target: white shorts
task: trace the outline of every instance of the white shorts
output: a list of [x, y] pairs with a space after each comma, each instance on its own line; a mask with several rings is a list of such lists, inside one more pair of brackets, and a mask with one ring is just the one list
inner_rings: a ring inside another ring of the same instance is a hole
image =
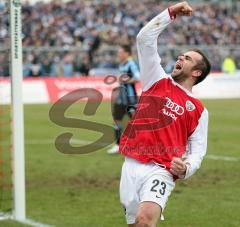
[[161, 167], [154, 163], [149, 163], [145, 164], [137, 161], [126, 156], [124, 163], [122, 167], [122, 171], [120, 185], [120, 200], [125, 210], [125, 213], [127, 224], [134, 224], [137, 211], [140, 202], [149, 201], [157, 203], [163, 211], [166, 205], [168, 198], [175, 186], [175, 183], [171, 174], [165, 169]]

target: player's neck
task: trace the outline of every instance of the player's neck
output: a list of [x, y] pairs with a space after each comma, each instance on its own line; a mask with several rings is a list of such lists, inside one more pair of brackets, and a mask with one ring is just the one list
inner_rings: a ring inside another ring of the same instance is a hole
[[192, 93], [192, 89], [193, 85], [192, 84], [189, 80], [184, 80], [186, 81], [179, 82], [179, 84], [190, 92]]

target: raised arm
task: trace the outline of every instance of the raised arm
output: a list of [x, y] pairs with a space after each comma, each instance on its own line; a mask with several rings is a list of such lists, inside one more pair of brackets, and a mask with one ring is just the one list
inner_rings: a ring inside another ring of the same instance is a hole
[[168, 9], [167, 9], [155, 17], [142, 28], [137, 36], [137, 43], [138, 57], [140, 69], [140, 79], [142, 83], [142, 87], [143, 91], [148, 89], [157, 81], [162, 78], [166, 77], [166, 74], [160, 63], [161, 63], [161, 59], [158, 53], [157, 40], [160, 33], [164, 30], [167, 25], [171, 23], [171, 20]]
[[138, 57], [140, 68], [140, 79], [142, 83], [143, 92], [148, 89], [157, 81], [167, 76], [161, 65], [161, 59], [158, 53], [157, 40], [159, 35], [174, 18], [178, 15], [191, 15], [192, 10], [190, 6], [186, 2], [182, 2], [170, 7], [155, 17], [142, 28], [137, 36], [137, 43]]

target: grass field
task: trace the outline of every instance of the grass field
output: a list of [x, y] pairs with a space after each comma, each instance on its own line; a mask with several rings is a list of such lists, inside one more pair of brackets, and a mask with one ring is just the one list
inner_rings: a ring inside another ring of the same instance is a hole
[[[85, 155], [68, 155], [58, 152], [54, 146], [54, 140], [56, 136], [64, 132], [74, 132], [75, 138], [88, 141], [97, 138], [98, 134], [85, 130], [74, 130], [57, 126], [50, 122], [48, 115], [50, 105], [25, 105], [26, 165], [27, 212], [27, 216], [32, 219], [58, 227], [117, 227], [126, 226], [122, 208], [119, 203], [118, 189], [121, 166], [124, 158], [120, 155], [108, 156], [105, 149]], [[200, 170], [191, 178], [185, 181], [179, 181], [169, 201], [164, 214], [166, 220], [158, 226], [173, 227], [240, 227], [240, 221], [240, 113], [240, 100], [213, 100], [204, 102], [210, 113], [208, 155], [204, 161]], [[109, 103], [103, 103], [95, 116], [84, 118], [111, 125], [112, 121], [110, 116]], [[83, 104], [79, 104], [72, 107], [68, 114], [83, 118]], [[11, 221], [1, 221], [0, 226], [25, 226]], [[236, 158], [232, 160], [223, 160], [225, 156]]]

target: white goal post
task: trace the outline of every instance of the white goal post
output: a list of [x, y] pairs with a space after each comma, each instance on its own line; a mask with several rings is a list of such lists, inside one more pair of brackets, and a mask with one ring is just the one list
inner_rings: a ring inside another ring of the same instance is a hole
[[22, 45], [21, 10], [21, 0], [10, 0], [10, 39], [11, 43], [10, 54], [10, 68], [11, 78], [12, 118], [12, 135], [13, 157], [12, 167], [13, 169], [13, 187], [14, 203], [13, 218], [18, 221], [23, 222], [26, 220], [25, 195], [25, 170], [24, 147], [24, 122], [23, 113], [22, 90], [22, 80], [23, 76], [22, 69]]

